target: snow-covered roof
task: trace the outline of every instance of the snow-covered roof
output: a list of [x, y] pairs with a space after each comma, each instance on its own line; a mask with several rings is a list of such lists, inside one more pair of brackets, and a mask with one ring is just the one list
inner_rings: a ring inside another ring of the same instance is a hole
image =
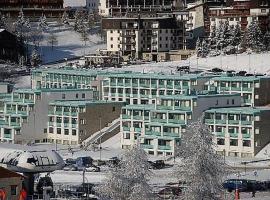
[[2, 32], [6, 29], [0, 29], [0, 32]]

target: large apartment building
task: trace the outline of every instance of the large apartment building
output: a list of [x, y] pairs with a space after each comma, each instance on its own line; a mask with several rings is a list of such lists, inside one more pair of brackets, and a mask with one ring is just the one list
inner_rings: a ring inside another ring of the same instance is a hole
[[186, 44], [185, 33], [185, 21], [180, 18], [179, 20], [175, 15], [167, 16], [146, 16], [134, 15], [133, 17], [107, 18], [102, 19], [102, 28], [106, 31], [107, 35], [107, 51], [111, 53], [116, 55], [120, 52], [121, 56], [126, 56], [134, 58], [144, 58], [151, 55], [151, 60], [155, 61], [160, 60], [166, 60], [166, 57], [158, 58], [160, 52], [167, 52], [171, 50], [176, 50], [185, 49]]
[[11, 17], [17, 17], [20, 11], [23, 10], [24, 14], [27, 16], [35, 17], [39, 17], [43, 15], [46, 15], [46, 17], [57, 17], [61, 16], [64, 11], [63, 6], [63, 0], [41, 0], [43, 1], [37, 0], [1, 0], [0, 3], [0, 12]]
[[127, 14], [128, 13], [136, 13], [141, 12], [139, 13], [158, 12], [163, 12], [177, 10], [184, 7], [184, 1], [180, 0], [164, 0], [160, 1], [152, 0], [100, 0], [99, 9], [99, 14], [102, 16], [123, 16]]
[[175, 146], [180, 142], [181, 134], [185, 132], [188, 124], [192, 121], [196, 120], [201, 117], [204, 111], [210, 108], [229, 107], [241, 106], [241, 98], [239, 94], [218, 94], [204, 93], [206, 94], [192, 95], [179, 95], [158, 97], [156, 103], [152, 105], [128, 105], [122, 109], [121, 122], [121, 142], [122, 148], [128, 148], [136, 143], [136, 139], [140, 139], [141, 146], [150, 154], [167, 156], [174, 155], [175, 151]]
[[270, 107], [244, 107], [232, 108], [228, 108], [210, 109], [205, 112], [205, 122], [210, 128], [215, 137], [214, 136], [214, 141], [216, 145], [216, 150], [219, 154], [228, 156], [245, 157], [253, 157], [263, 148], [270, 142], [269, 131], [270, 125], [269, 121], [270, 117]]

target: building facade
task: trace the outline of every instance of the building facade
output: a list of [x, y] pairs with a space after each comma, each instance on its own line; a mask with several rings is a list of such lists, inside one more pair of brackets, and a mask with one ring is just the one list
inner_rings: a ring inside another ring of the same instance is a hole
[[1, 0], [0, 3], [0, 11], [1, 13], [11, 17], [17, 17], [19, 13], [21, 10], [23, 11], [25, 16], [38, 17], [44, 15], [47, 17], [58, 17], [62, 15], [64, 11], [63, 6], [63, 0], [41, 0], [43, 1], [37, 0]]
[[244, 157], [253, 157], [264, 147], [270, 142], [269, 134], [270, 122], [269, 124], [270, 111], [270, 107], [239, 107], [237, 108], [230, 108], [210, 109], [205, 112], [205, 123], [209, 125], [210, 129], [214, 135], [214, 142], [217, 146], [216, 145], [216, 150], [219, 154], [227, 156]]
[[143, 53], [151, 53], [153, 56], [153, 61], [157, 61], [157, 57], [160, 52], [167, 52], [171, 50], [176, 50], [185, 49], [186, 44], [185, 33], [185, 20], [178, 20], [176, 16], [154, 16], [142, 17], [137, 15], [132, 17], [110, 18], [104, 18], [102, 21], [102, 28], [106, 31], [107, 35], [107, 51], [112, 53], [116, 56], [119, 51], [121, 54], [121, 56], [133, 58], [142, 58]]
[[207, 94], [195, 95], [176, 95], [159, 97], [154, 105], [128, 105], [122, 109], [121, 122], [121, 142], [122, 148], [129, 148], [136, 143], [136, 139], [140, 139], [141, 146], [150, 154], [154, 155], [173, 156], [175, 152], [175, 146], [178, 145], [181, 139], [181, 134], [185, 132], [187, 127], [190, 122], [198, 120], [202, 115], [204, 111], [210, 108], [221, 107], [233, 107], [241, 105], [241, 98], [239, 94], [230, 95], [230, 94], [225, 95], [221, 94]]

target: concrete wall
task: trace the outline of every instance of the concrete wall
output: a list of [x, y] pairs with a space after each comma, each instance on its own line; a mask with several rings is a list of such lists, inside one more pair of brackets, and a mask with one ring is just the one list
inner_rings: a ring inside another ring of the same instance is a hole
[[[263, 80], [265, 79], [261, 79], [260, 82], [260, 88], [255, 88], [254, 91], [254, 106], [261, 106], [265, 105], [270, 104], [270, 93], [268, 92], [270, 89], [270, 81], [269, 79]], [[256, 98], [256, 95], [258, 95], [258, 98]]]
[[[241, 106], [241, 96], [228, 96], [224, 95], [224, 96], [221, 95], [217, 97], [202, 97], [197, 99], [197, 107], [194, 107], [194, 110], [192, 116], [192, 121], [195, 121], [202, 116], [203, 112], [208, 109], [212, 108], [231, 107], [237, 107]], [[229, 100], [229, 104], [227, 104], [227, 100]], [[232, 104], [232, 100], [234, 100], [234, 104]]]
[[[7, 200], [17, 200], [19, 199], [19, 195], [22, 188], [22, 177], [17, 177], [5, 178], [1, 178], [1, 174], [0, 177], [0, 189], [4, 189], [6, 191], [7, 195]], [[14, 185], [18, 186], [17, 187], [16, 195], [11, 195], [11, 186], [13, 186]]]
[[[119, 102], [112, 102], [114, 103], [100, 104], [94, 104], [86, 108], [86, 112], [85, 113], [81, 113], [80, 112], [78, 121], [79, 125], [79, 142], [80, 142], [88, 138], [95, 133], [100, 130], [101, 125], [101, 129], [105, 127], [110, 123], [116, 119], [120, 117], [121, 111], [121, 109], [123, 105], [123, 103]], [[80, 124], [80, 123], [81, 118], [85, 120], [85, 124]]]
[[[269, 121], [270, 117], [270, 111], [263, 111], [260, 117], [260, 121], [256, 121], [254, 122], [254, 126], [255, 130], [258, 126], [259, 130], [259, 133], [256, 133], [256, 131], [254, 131], [254, 156], [262, 149], [268, 144], [270, 143], [270, 134], [269, 129], [270, 131], [270, 125]], [[260, 145], [256, 145], [257, 142]]]
[[[16, 135], [15, 140], [16, 143], [27, 143], [31, 141], [40, 140], [46, 139], [48, 134], [44, 133], [44, 129], [47, 129], [48, 117], [49, 102], [55, 100], [63, 100], [62, 98], [62, 94], [65, 94], [65, 100], [83, 100], [87, 99], [89, 100], [93, 99], [93, 94], [92, 90], [87, 90], [69, 91], [62, 90], [64, 91], [54, 92], [46, 92], [42, 93], [41, 100], [36, 100], [33, 111], [32, 111], [28, 117], [28, 122], [23, 124], [21, 130], [21, 135]], [[81, 98], [83, 93], [85, 94], [85, 98]], [[78, 98], [76, 98], [76, 94], [80, 94]]]

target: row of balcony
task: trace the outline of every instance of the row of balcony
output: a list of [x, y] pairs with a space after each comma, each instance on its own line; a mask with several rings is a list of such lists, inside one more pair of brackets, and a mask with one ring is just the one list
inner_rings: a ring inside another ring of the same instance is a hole
[[254, 121], [250, 121], [234, 120], [219, 120], [209, 119], [205, 119], [205, 123], [210, 124], [220, 124], [224, 125], [222, 124], [227, 125], [225, 124], [232, 125], [252, 125], [252, 122]]
[[[224, 132], [215, 132], [213, 133], [217, 136], [215, 137], [225, 137], [226, 133]], [[237, 138], [241, 135], [240, 134], [235, 132], [236, 133], [229, 133], [230, 137], [233, 138]], [[245, 134], [241, 134], [242, 136], [242, 138], [246, 139], [251, 137], [251, 135], [246, 133]]]
[[[172, 150], [172, 147], [167, 145], [158, 145], [158, 150]], [[141, 147], [144, 149], [154, 149], [154, 145], [148, 144], [141, 144]]]
[[78, 128], [78, 124], [76, 123], [77, 124], [67, 123], [62, 123], [52, 122], [48, 122], [48, 126], [53, 127], [57, 127], [72, 128]]

